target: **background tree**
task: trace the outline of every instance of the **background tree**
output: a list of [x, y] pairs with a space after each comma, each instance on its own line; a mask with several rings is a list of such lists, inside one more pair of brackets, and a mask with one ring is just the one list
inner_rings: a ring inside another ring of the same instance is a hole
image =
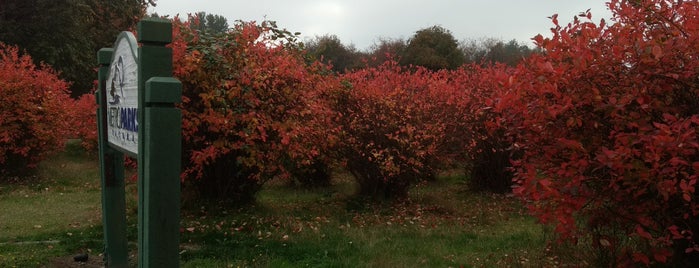
[[73, 97], [79, 96], [93, 88], [94, 75], [95, 51], [103, 47], [112, 46], [116, 35], [121, 31], [133, 28], [138, 20], [144, 16], [147, 6], [156, 4], [154, 0], [117, 0], [113, 1], [99, 0], [72, 1], [68, 0], [39, 0], [33, 1], [11, 0], [4, 0], [0, 12], [0, 42], [16, 45], [31, 54], [35, 64], [43, 62], [52, 66], [58, 71], [61, 78], [71, 83], [70, 90]]
[[379, 38], [377, 42], [375, 42], [367, 53], [368, 59], [368, 65], [373, 67], [377, 67], [387, 61], [392, 60], [400, 61], [406, 49], [407, 43], [404, 39]]
[[502, 63], [511, 66], [515, 66], [525, 58], [536, 51], [514, 39], [507, 42], [492, 38], [485, 38], [487, 39], [463, 41], [460, 45], [460, 49], [463, 51], [466, 63], [487, 64]]
[[325, 35], [321, 36], [317, 36], [312, 40], [305, 44], [307, 51], [311, 58], [332, 65], [332, 70], [337, 73], [342, 73], [348, 70], [355, 69], [361, 65], [361, 58], [360, 54], [353, 45], [344, 45], [336, 35]]
[[496, 43], [496, 44], [488, 49], [488, 52], [485, 56], [485, 60], [489, 62], [493, 63], [497, 62], [506, 64], [510, 66], [515, 66], [534, 51], [527, 46], [519, 43], [514, 39], [513, 39], [506, 43], [501, 41]]
[[449, 69], [456, 69], [464, 63], [464, 57], [463, 53], [458, 47], [458, 43], [450, 31], [440, 26], [434, 26], [417, 31], [415, 34], [408, 42], [405, 52], [400, 62], [403, 65], [411, 65], [422, 66], [430, 70]]
[[194, 16], [198, 23], [192, 23], [191, 25], [195, 30], [204, 31], [212, 33], [224, 33], [229, 30], [229, 25], [227, 19], [220, 15], [212, 14], [208, 14], [205, 12], [197, 12]]

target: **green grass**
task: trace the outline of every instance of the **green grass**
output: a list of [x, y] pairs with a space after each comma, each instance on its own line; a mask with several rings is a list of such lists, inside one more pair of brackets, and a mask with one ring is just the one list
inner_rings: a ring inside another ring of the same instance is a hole
[[101, 223], [100, 210], [101, 210], [99, 180], [96, 160], [92, 162], [86, 155], [79, 155], [80, 149], [75, 147], [76, 140], [67, 144], [67, 150], [58, 156], [41, 163], [36, 176], [32, 176], [16, 183], [3, 185], [7, 189], [0, 197], [0, 241], [6, 241], [28, 236], [54, 233], [98, 225]]
[[94, 251], [101, 247], [101, 210], [98, 168], [96, 159], [83, 153], [77, 141], [68, 141], [65, 151], [41, 163], [35, 175], [17, 179], [12, 182], [2, 182], [0, 194], [0, 267], [34, 267], [48, 263], [52, 258], [78, 253]]
[[[556, 266], [566, 261], [575, 265], [575, 260], [562, 260], [548, 246], [549, 232], [524, 213], [520, 202], [508, 196], [468, 192], [463, 175], [452, 172], [439, 177], [437, 181], [414, 186], [407, 200], [381, 203], [370, 202], [354, 197], [356, 186], [346, 174], [337, 175], [331, 187], [312, 190], [292, 187], [280, 182], [271, 182], [259, 193], [256, 204], [236, 207], [220, 204], [188, 204], [182, 213], [181, 262], [183, 267], [499, 267], [507, 266], [524, 267]], [[74, 141], [68, 144], [66, 151], [42, 163], [35, 177], [13, 183], [0, 183], [0, 267], [31, 267], [50, 265], [53, 260], [80, 253], [90, 253], [93, 259], [101, 259], [102, 237], [99, 174], [96, 159], [81, 152]], [[136, 191], [134, 183], [127, 183], [127, 196], [130, 240], [136, 238]]]
[[514, 198], [498, 195], [470, 193], [464, 190], [463, 179], [450, 178], [414, 187], [409, 200], [379, 204], [366, 203], [353, 197], [353, 184], [346, 179], [337, 181], [331, 188], [314, 190], [296, 189], [277, 184], [269, 185], [259, 194], [257, 205], [232, 210], [214, 205], [201, 207], [198, 211], [185, 214], [183, 225], [187, 230], [181, 239], [188, 248], [182, 256], [184, 267], [452, 267], [543, 266], [552, 265], [547, 257], [544, 229], [523, 213], [521, 206]]

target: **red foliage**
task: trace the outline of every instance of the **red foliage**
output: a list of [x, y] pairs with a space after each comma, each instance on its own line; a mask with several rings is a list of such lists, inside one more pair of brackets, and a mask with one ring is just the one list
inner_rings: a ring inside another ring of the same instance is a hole
[[312, 123], [322, 121], [323, 106], [313, 102], [323, 87], [332, 81], [319, 75], [326, 70], [320, 66], [306, 64], [300, 49], [296, 47], [292, 36], [267, 21], [261, 25], [253, 23], [237, 23], [230, 32], [222, 34], [209, 34], [193, 31], [188, 25], [175, 19], [173, 44], [175, 76], [183, 82], [183, 131], [185, 163], [183, 179], [194, 178], [201, 180], [201, 185], [206, 185], [205, 195], [243, 200], [250, 198], [264, 182], [276, 176], [289, 177], [287, 168], [313, 164], [320, 156], [323, 147], [327, 142], [326, 137]]
[[[448, 140], [445, 138], [448, 130], [460, 129], [452, 125], [457, 120], [448, 108], [455, 105], [459, 96], [454, 90], [453, 84], [448, 83], [448, 72], [433, 72], [419, 67], [413, 72], [404, 69], [393, 62], [388, 62], [378, 67], [359, 70], [342, 76], [344, 87], [337, 89], [332, 95], [330, 104], [337, 114], [335, 122], [338, 128], [338, 142], [333, 150], [360, 184], [360, 193], [377, 198], [398, 197], [405, 196], [409, 187], [412, 183], [432, 177], [443, 162], [452, 156], [446, 152]], [[453, 105], [446, 105], [451, 100]]]
[[510, 125], [511, 134], [524, 149], [524, 157], [516, 163], [517, 194], [529, 201], [529, 208], [542, 222], [554, 224], [564, 239], [590, 233], [597, 235], [612, 228], [639, 241], [635, 246], [619, 244], [618, 260], [644, 263], [669, 262], [673, 256], [675, 264], [696, 259], [699, 240], [693, 235], [699, 231], [699, 209], [695, 187], [699, 170], [699, 139], [696, 132], [699, 127], [699, 92], [697, 73], [699, 69], [699, 3], [692, 1], [664, 1], [660, 0], [626, 1], [612, 0], [609, 5], [614, 14], [614, 24], [592, 23], [588, 11], [566, 26], [560, 26], [554, 16], [553, 38], [537, 36], [535, 40], [544, 53], [532, 57], [520, 65], [512, 85], [517, 91], [504, 95], [496, 108]]
[[[475, 165], [498, 160], [496, 168], [507, 169], [507, 157], [517, 153], [514, 163], [516, 194], [526, 200], [531, 211], [543, 222], [553, 224], [562, 238], [572, 240], [589, 234], [601, 251], [608, 250], [621, 264], [667, 262], [680, 265], [697, 257], [699, 244], [693, 234], [699, 231], [696, 183], [699, 166], [699, 93], [697, 88], [699, 16], [699, 3], [652, 0], [636, 1], [610, 1], [615, 23], [593, 23], [589, 11], [562, 27], [553, 15], [553, 38], [535, 37], [542, 54], [536, 54], [513, 69], [503, 66], [482, 67], [470, 66], [454, 71], [432, 72], [419, 68], [408, 71], [391, 62], [340, 76], [324, 75], [326, 68], [306, 64], [289, 33], [264, 24], [240, 23], [230, 33], [204, 36], [175, 20], [175, 75], [183, 81], [184, 93], [185, 178], [206, 179], [214, 190], [240, 189], [254, 193], [265, 180], [275, 176], [288, 176], [289, 167], [311, 165], [325, 152], [333, 152], [357, 179], [364, 194], [380, 197], [405, 195], [410, 184], [429, 177], [449, 159], [468, 159]], [[497, 189], [508, 189], [506, 179]]]
[[29, 55], [20, 55], [18, 48], [0, 43], [0, 173], [17, 173], [25, 172], [27, 168], [32, 168], [48, 154], [62, 148], [68, 132], [67, 113], [72, 102], [67, 91], [68, 84], [58, 78], [56, 73], [48, 66], [35, 66]]
[[518, 157], [519, 152], [512, 142], [506, 135], [506, 128], [502, 116], [510, 112], [506, 110], [497, 110], [493, 109], [500, 103], [502, 98], [513, 91], [512, 86], [514, 79], [514, 70], [506, 65], [501, 64], [484, 67], [473, 64], [455, 71], [449, 76], [457, 89], [457, 93], [464, 94], [457, 102], [457, 109], [452, 109], [451, 113], [458, 118], [452, 125], [456, 126], [456, 131], [447, 131], [446, 137], [453, 139], [461, 139], [453, 147], [463, 151], [465, 159], [460, 161], [466, 163], [466, 170], [469, 176], [470, 190], [483, 190], [502, 193], [511, 191], [512, 181], [512, 176], [510, 159]]
[[75, 133], [76, 137], [81, 139], [81, 143], [84, 149], [89, 153], [94, 153], [97, 149], [97, 141], [98, 137], [97, 130], [97, 118], [96, 113], [97, 107], [95, 95], [91, 93], [88, 93], [81, 96], [78, 100], [74, 101], [72, 117], [71, 119], [73, 123], [71, 127]]

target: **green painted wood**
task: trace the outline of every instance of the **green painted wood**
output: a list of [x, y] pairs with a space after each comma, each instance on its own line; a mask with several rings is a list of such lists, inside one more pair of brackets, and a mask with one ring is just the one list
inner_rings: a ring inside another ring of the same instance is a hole
[[144, 20], [138, 24], [138, 41], [142, 43], [138, 50], [139, 72], [139, 123], [139, 151], [138, 160], [139, 188], [139, 233], [139, 267], [179, 267], [179, 221], [181, 133], [181, 112], [174, 106], [174, 102], [179, 102], [181, 98], [181, 84], [172, 77], [172, 49], [165, 47], [171, 40], [171, 26], [169, 22]]
[[100, 50], [97, 56], [100, 67], [98, 72], [99, 90], [96, 97], [98, 104], [98, 110], [97, 114], [99, 147], [100, 168], [102, 190], [103, 228], [105, 244], [105, 252], [104, 259], [106, 267], [127, 267], [128, 263], [128, 252], [126, 236], [126, 219], [124, 177], [124, 154], [110, 148], [107, 144], [106, 98], [105, 94], [101, 94], [106, 86], [105, 84], [109, 69], [113, 49], [104, 48]]
[[170, 21], [162, 19], [154, 18], [148, 18], [150, 19], [145, 19], [139, 22], [137, 30], [138, 34], [137, 38], [138, 42], [146, 43], [165, 44], [172, 42], [172, 26]]
[[[108, 67], [111, 62], [111, 60], [114, 50], [113, 48], [103, 48], [99, 50], [97, 55], [98, 63], [100, 67], [104, 66]], [[105, 74], [105, 79], [106, 77], [106, 72]]]
[[180, 81], [172, 77], [153, 77], [146, 82], [146, 89], [145, 103], [157, 103], [172, 104], [181, 102], [182, 90], [182, 85]]
[[142, 267], [179, 267], [179, 250], [180, 176], [181, 118], [181, 112], [173, 107], [145, 107], [146, 125], [144, 141], [146, 145], [144, 152], [148, 156], [145, 161], [145, 187], [147, 194], [147, 204], [145, 208], [144, 235], [144, 241], [143, 246], [147, 249], [148, 257]]
[[139, 59], [140, 63], [139, 68], [142, 70], [145, 80], [139, 80], [139, 84], [145, 86], [145, 81], [150, 78], [158, 76], [161, 77], [167, 77], [172, 76], [172, 49], [162, 46], [142, 45], [139, 49]]

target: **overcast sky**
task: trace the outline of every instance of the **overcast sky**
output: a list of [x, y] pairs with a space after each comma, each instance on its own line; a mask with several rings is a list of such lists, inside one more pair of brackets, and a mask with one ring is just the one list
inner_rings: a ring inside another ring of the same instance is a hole
[[593, 21], [598, 22], [602, 18], [608, 19], [610, 14], [605, 5], [605, 0], [459, 0], [281, 0], [258, 0], [254, 1], [224, 0], [156, 0], [157, 7], [148, 9], [150, 13], [156, 12], [160, 15], [182, 15], [201, 11], [226, 17], [231, 25], [235, 20], [254, 21], [261, 21], [265, 19], [277, 21], [277, 25], [292, 32], [301, 32], [304, 39], [327, 34], [334, 34], [345, 44], [353, 44], [357, 48], [363, 50], [369, 48], [379, 38], [401, 38], [408, 39], [418, 30], [435, 25], [439, 25], [451, 31], [457, 40], [479, 39], [489, 37], [501, 39], [507, 41], [514, 39], [531, 45], [531, 38], [537, 34], [549, 35], [552, 23], [546, 18], [554, 14], [559, 14], [559, 22], [563, 24], [572, 21], [573, 16], [590, 8], [593, 15]]

